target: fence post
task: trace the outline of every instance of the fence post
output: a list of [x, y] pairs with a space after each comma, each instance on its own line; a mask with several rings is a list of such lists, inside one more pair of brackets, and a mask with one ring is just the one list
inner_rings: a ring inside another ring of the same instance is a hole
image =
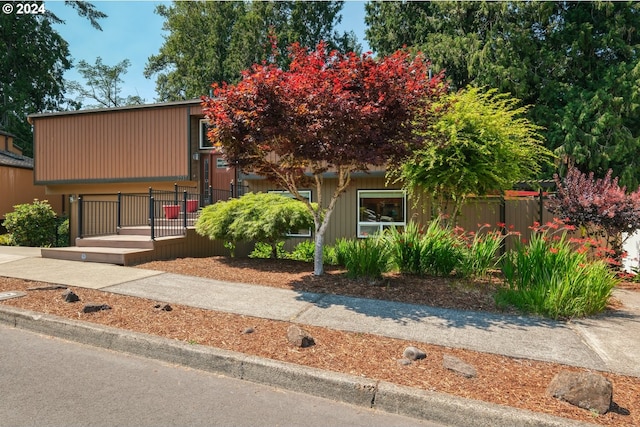
[[117, 229], [118, 235], [121, 228], [121, 212], [122, 196], [121, 192], [118, 192], [117, 197]]
[[208, 188], [208, 193], [209, 191], [208, 198], [208, 202], [209, 204], [213, 204], [214, 203], [213, 198], [213, 192], [212, 185], [209, 185]]
[[83, 223], [83, 198], [81, 194], [78, 198], [78, 229], [77, 227], [78, 234], [78, 238], [82, 238], [83, 234], [83, 229], [82, 225]]
[[503, 224], [501, 228], [501, 233], [503, 237], [500, 244], [500, 252], [503, 256], [506, 252], [506, 244], [504, 236], [506, 235], [506, 202], [503, 193], [500, 196], [500, 223]]
[[544, 188], [540, 187], [539, 192], [539, 223], [542, 225], [544, 223], [543, 216], [544, 210], [543, 193], [543, 189]]
[[[151, 240], [155, 240], [155, 201], [153, 195], [151, 195], [150, 194], [149, 201], [150, 224], [151, 232]], [[150, 193], [151, 194], [151, 190]]]
[[188, 217], [187, 208], [187, 200], [188, 196], [186, 190], [184, 190], [183, 193], [183, 202], [182, 200], [183, 208], [183, 229], [185, 234], [186, 234], [187, 224], [187, 215]]
[[174, 183], [174, 204], [177, 205], [178, 205], [178, 187], [177, 183]]
[[234, 198], [234, 183], [232, 182], [230, 182], [230, 198]]

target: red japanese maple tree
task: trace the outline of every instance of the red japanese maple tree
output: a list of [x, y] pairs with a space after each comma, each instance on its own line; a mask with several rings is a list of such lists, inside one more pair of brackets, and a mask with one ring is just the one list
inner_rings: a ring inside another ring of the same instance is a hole
[[[213, 97], [202, 97], [205, 115], [212, 125], [209, 132], [210, 141], [222, 148], [228, 161], [245, 171], [255, 173], [275, 181], [308, 206], [314, 216], [315, 226], [315, 251], [314, 274], [323, 274], [322, 251], [325, 231], [338, 198], [348, 188], [352, 172], [400, 161], [423, 141], [413, 132], [414, 114], [419, 111], [426, 112], [429, 104], [446, 90], [441, 74], [429, 77], [429, 63], [422, 56], [399, 51], [385, 58], [375, 59], [369, 53], [359, 56], [353, 53], [344, 54], [327, 50], [326, 44], [320, 43], [313, 51], [296, 44], [290, 46], [290, 69], [283, 70], [273, 63], [257, 64], [243, 73], [241, 81], [234, 85], [214, 85]], [[337, 185], [328, 203], [322, 200], [322, 185], [326, 178], [337, 179]], [[317, 204], [310, 204], [297, 190], [310, 185], [316, 188]]]

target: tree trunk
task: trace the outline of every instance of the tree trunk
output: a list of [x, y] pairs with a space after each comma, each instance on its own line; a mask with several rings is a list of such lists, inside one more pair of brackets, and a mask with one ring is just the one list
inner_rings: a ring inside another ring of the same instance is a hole
[[314, 275], [319, 276], [324, 273], [323, 258], [324, 233], [316, 232], [315, 239], [314, 265]]
[[[314, 223], [316, 224], [315, 242], [314, 259], [314, 275], [319, 276], [324, 273], [323, 258], [323, 250], [325, 233], [332, 213], [333, 212], [335, 203], [330, 203], [330, 208], [325, 211], [321, 223], [319, 216], [314, 215]], [[319, 228], [317, 225], [320, 224]]]

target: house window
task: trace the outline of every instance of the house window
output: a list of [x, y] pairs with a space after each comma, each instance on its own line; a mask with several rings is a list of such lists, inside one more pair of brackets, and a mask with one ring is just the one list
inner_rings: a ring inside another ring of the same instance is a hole
[[358, 228], [357, 232], [358, 237], [366, 237], [391, 227], [403, 228], [406, 224], [406, 195], [404, 191], [400, 190], [358, 190]]
[[203, 150], [212, 149], [213, 145], [208, 138], [207, 133], [210, 126], [208, 119], [199, 119], [199, 149]]
[[[287, 233], [287, 237], [312, 237], [312, 229], [301, 229], [303, 230], [298, 230], [293, 233]], [[299, 190], [300, 195], [304, 198], [310, 202], [312, 201], [311, 197], [312, 195], [311, 190]], [[273, 193], [282, 195], [288, 197], [295, 198], [294, 195], [287, 191], [274, 190], [272, 191], [268, 191], [269, 193]]]

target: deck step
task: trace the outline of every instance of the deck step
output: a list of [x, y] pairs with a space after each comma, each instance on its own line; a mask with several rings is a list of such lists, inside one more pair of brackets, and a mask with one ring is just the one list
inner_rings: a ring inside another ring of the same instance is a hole
[[83, 247], [120, 248], [123, 249], [154, 249], [154, 243], [149, 236], [139, 235], [107, 235], [105, 236], [99, 236], [76, 239], [76, 247]]
[[[118, 230], [118, 235], [124, 236], [135, 235], [146, 236], [151, 237], [151, 228], [148, 226], [126, 226], [128, 227], [123, 227]], [[159, 224], [156, 221], [156, 228], [155, 226], [157, 236], [162, 236], [171, 234], [175, 234], [176, 231], [182, 229], [182, 221], [178, 226], [174, 223], [165, 223], [163, 222]], [[187, 227], [193, 227], [193, 221], [188, 221]], [[177, 221], [175, 220], [168, 220], [171, 221]]]
[[153, 258], [154, 249], [126, 248], [92, 247], [79, 247], [54, 248], [41, 248], [41, 257], [46, 258], [90, 262], [106, 263], [126, 266], [127, 265], [132, 265], [154, 259]]

